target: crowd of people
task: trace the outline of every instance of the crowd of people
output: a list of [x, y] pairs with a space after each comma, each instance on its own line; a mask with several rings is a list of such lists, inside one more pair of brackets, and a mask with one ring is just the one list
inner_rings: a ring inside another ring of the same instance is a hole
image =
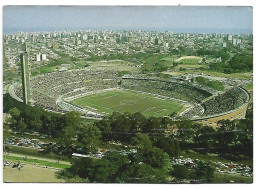
[[54, 97], [58, 97], [66, 93], [71, 92], [77, 89], [95, 90], [95, 88], [100, 88], [98, 87], [103, 86], [105, 89], [107, 85], [108, 86], [113, 85], [117, 85], [116, 81], [117, 73], [112, 71], [102, 71], [82, 70], [75, 70], [71, 71], [67, 71], [51, 73], [38, 77], [32, 79], [34, 80], [31, 80], [31, 87], [32, 89], [44, 91], [45, 93], [50, 95]]
[[247, 102], [249, 97], [245, 91], [239, 87], [234, 87], [229, 90], [221, 94], [214, 96], [208, 100], [200, 104], [194, 106], [190, 109], [183, 113], [181, 116], [187, 118], [202, 117], [215, 115], [231, 111], [238, 108]]
[[192, 118], [200, 116], [204, 113], [204, 109], [200, 104], [196, 104], [189, 109], [181, 114], [181, 117], [188, 118]]
[[205, 110], [202, 116], [207, 116], [214, 115], [227, 112], [238, 108], [242, 105], [246, 103], [248, 100], [248, 95], [244, 90], [239, 87], [234, 87], [222, 94], [220, 94], [217, 96], [215, 96], [207, 101], [206, 101], [201, 105], [203, 106]]
[[[49, 73], [47, 74], [32, 78], [30, 81], [31, 93], [31, 98], [35, 104], [49, 110], [63, 112], [64, 110], [57, 105], [56, 102], [59, 97], [64, 95], [64, 97], [70, 97], [77, 96], [81, 94], [95, 91], [104, 89], [113, 88], [117, 87], [117, 75], [118, 77], [117, 71], [111, 70], [87, 70], [75, 70]], [[22, 98], [22, 87], [18, 87], [20, 88], [16, 88], [16, 94]]]
[[121, 87], [127, 89], [145, 92], [156, 94], [173, 98], [183, 101], [198, 103], [202, 101], [204, 99], [212, 95], [210, 93], [200, 89], [195, 88], [192, 86], [187, 85], [175, 82], [165, 81], [159, 80], [141, 79], [138, 78], [134, 79], [126, 78], [122, 80], [122, 82]]

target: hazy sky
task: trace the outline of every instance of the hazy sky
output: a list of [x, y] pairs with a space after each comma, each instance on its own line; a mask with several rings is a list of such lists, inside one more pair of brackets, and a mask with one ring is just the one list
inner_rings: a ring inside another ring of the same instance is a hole
[[132, 7], [128, 6], [4, 6], [3, 11], [3, 23], [4, 31], [11, 27], [22, 28], [66, 28], [99, 29], [125, 29], [158, 30], [175, 30], [188, 29], [192, 32], [214, 31], [221, 32], [229, 31], [252, 33], [252, 15], [253, 11], [251, 7], [209, 7], [167, 6], [152, 7], [150, 6], [136, 6]]

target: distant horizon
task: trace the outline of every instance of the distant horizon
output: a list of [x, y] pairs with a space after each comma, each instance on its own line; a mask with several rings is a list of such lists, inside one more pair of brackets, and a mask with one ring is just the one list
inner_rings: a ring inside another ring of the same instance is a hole
[[244, 29], [237, 29], [237, 32], [232, 29], [218, 30], [220, 29], [195, 29], [189, 28], [169, 29], [161, 29], [157, 28], [146, 29], [130, 28], [132, 29], [120, 28], [101, 28], [103, 27], [98, 28], [70, 27], [36, 27], [32, 28], [26, 27], [21, 28], [19, 27], [10, 27], [8, 28], [3, 28], [3, 35], [5, 35], [18, 34], [19, 32], [28, 33], [32, 33], [51, 32], [55, 32], [76, 31], [80, 31], [78, 30], [86, 31], [88, 30], [93, 31], [97, 30], [98, 31], [141, 31], [149, 32], [148, 31], [162, 32], [171, 31], [169, 32], [179, 33], [200, 34], [211, 34], [215, 33], [222, 34], [253, 34], [252, 30]]
[[231, 7], [227, 6], [3, 6], [3, 34], [18, 33], [19, 31], [28, 32], [36, 32], [62, 30], [131, 30], [154, 31], [172, 31], [178, 33], [214, 33], [253, 34], [253, 12], [252, 7], [246, 6], [235, 6]]

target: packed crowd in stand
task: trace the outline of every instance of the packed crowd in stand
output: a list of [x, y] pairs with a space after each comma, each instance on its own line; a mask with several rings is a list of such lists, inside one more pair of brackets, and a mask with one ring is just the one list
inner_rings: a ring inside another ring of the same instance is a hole
[[[72, 71], [55, 72], [44, 75], [39, 76], [31, 79], [31, 97], [35, 104], [49, 110], [58, 111], [60, 112], [64, 110], [55, 103], [60, 96], [71, 97], [86, 93], [104, 89], [113, 88], [117, 87], [117, 71], [109, 70], [74, 70]], [[22, 91], [21, 87], [16, 88], [16, 94], [22, 98]]]
[[31, 83], [31, 88], [34, 89], [42, 91], [54, 97], [58, 97], [66, 93], [74, 91], [78, 89], [90, 90], [92, 91], [98, 89], [107, 88], [111, 86], [116, 86], [117, 84], [116, 80], [115, 80], [117, 76], [117, 73], [112, 71], [93, 71], [95, 72], [88, 70], [76, 70], [72, 71], [69, 71], [53, 73], [34, 78]]
[[56, 105], [56, 99], [44, 93], [42, 93], [36, 90], [33, 90], [32, 93], [34, 102], [35, 101], [36, 101], [35, 105], [37, 105], [46, 109], [56, 111], [60, 111], [58, 112], [62, 111], [58, 105]]
[[248, 94], [242, 89], [238, 87], [235, 87], [231, 89], [222, 94], [215, 96], [211, 99], [202, 103], [202, 107], [203, 106], [205, 110], [203, 115], [201, 116], [207, 116], [214, 115], [227, 112], [238, 108], [242, 105], [248, 102]]
[[204, 108], [199, 104], [197, 104], [195, 105], [186, 111], [181, 114], [181, 117], [190, 118], [196, 117], [197, 116], [201, 116], [204, 112]]
[[181, 83], [165, 81], [160, 80], [140, 79], [134, 79], [126, 78], [122, 80], [122, 82], [121, 87], [127, 89], [145, 92], [156, 94], [185, 101], [197, 103], [201, 102], [204, 99], [212, 95], [210, 93], [200, 89], [195, 88], [191, 86], [182, 84]]
[[195, 83], [192, 83], [193, 86], [197, 88], [201, 89], [208, 92], [212, 94], [215, 94], [219, 92], [219, 91], [204, 85], [200, 85]]
[[[204, 102], [199, 105], [195, 106], [189, 110], [188, 110], [181, 115], [183, 117], [189, 118], [198, 117], [203, 117], [217, 115], [223, 113], [225, 113], [238, 108], [244, 104], [248, 102], [249, 98], [248, 94], [241, 88], [239, 87], [234, 87], [229, 90], [221, 94], [214, 96], [208, 100]], [[204, 111], [205, 112], [201, 112], [201, 106], [203, 107]]]

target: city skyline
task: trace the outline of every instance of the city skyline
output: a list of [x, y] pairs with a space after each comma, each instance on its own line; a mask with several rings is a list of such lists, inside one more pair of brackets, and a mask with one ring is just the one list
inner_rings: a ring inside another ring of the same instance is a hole
[[170, 30], [175, 32], [192, 33], [252, 33], [252, 7], [244, 7], [210, 6], [212, 7], [204, 6], [4, 6], [3, 11], [3, 30], [4, 34], [16, 33], [19, 31], [29, 32], [67, 30], [154, 30], [161, 31]]

